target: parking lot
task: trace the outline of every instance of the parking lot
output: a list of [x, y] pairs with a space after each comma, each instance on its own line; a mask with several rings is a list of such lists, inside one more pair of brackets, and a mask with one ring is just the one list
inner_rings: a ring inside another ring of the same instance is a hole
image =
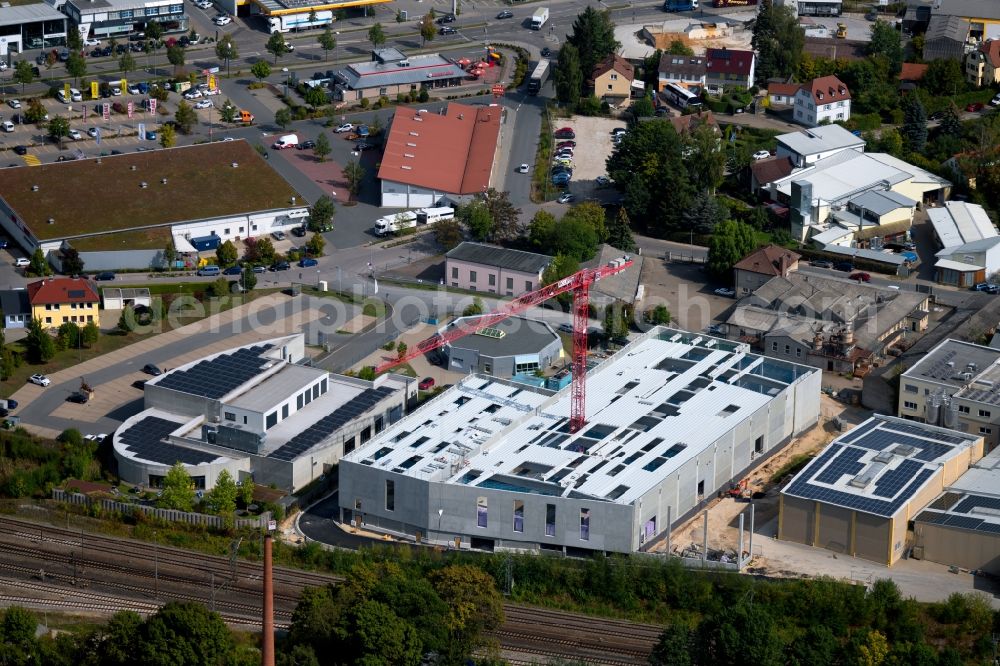
[[568, 190], [580, 200], [591, 197], [598, 186], [594, 179], [606, 175], [606, 161], [613, 149], [611, 131], [617, 127], [626, 127], [623, 120], [595, 117], [577, 117], [567, 120], [554, 122], [554, 129], [570, 127], [576, 135], [576, 146], [573, 158], [573, 176]]

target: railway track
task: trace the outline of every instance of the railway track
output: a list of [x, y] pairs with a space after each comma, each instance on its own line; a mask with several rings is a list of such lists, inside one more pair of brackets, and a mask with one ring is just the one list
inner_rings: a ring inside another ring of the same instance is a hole
[[[213, 606], [229, 623], [260, 625], [261, 565], [182, 549], [56, 527], [0, 515], [0, 584], [37, 586], [22, 589], [43, 589], [44, 584], [33, 580], [12, 582], [11, 577], [33, 578], [41, 569], [67, 601], [59, 607], [59, 600], [36, 600], [41, 607], [76, 608], [103, 611], [128, 609], [147, 614], [159, 607], [159, 600], [194, 600]], [[503, 649], [513, 654], [574, 660], [581, 659], [592, 665], [621, 666], [645, 663], [663, 628], [657, 626], [504, 603], [505, 625], [493, 634]], [[274, 567], [276, 626], [287, 627], [302, 588], [340, 583], [343, 578], [327, 574]], [[19, 603], [14, 599], [33, 599], [25, 594], [0, 595], [0, 604]], [[86, 593], [74, 588], [82, 581], [91, 585]], [[515, 659], [511, 663], [532, 663]]]

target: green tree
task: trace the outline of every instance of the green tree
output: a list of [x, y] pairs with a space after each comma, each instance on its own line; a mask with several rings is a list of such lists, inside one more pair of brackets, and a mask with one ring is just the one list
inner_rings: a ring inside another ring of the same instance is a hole
[[28, 357], [30, 361], [38, 363], [46, 363], [54, 357], [55, 353], [55, 345], [52, 338], [45, 329], [40, 318], [34, 317], [28, 327], [28, 332], [24, 340], [25, 345]]
[[[547, 285], [552, 284], [579, 271], [579, 263], [575, 258], [567, 255], [556, 254], [553, 258], [551, 263], [546, 267], [542, 274], [541, 285]], [[572, 294], [562, 294], [556, 298], [563, 307], [567, 307], [572, 301]]]
[[217, 259], [219, 266], [225, 268], [236, 264], [238, 260], [238, 251], [235, 245], [231, 240], [227, 240], [219, 246], [216, 252]]
[[225, 33], [216, 43], [215, 50], [216, 56], [221, 60], [225, 61], [227, 69], [227, 75], [231, 76], [231, 61], [239, 57], [238, 49], [230, 33]]
[[69, 54], [69, 57], [66, 62], [66, 70], [68, 75], [73, 77], [78, 86], [80, 78], [86, 76], [87, 66], [86, 60], [77, 50]]
[[281, 32], [277, 31], [274, 31], [265, 44], [265, 49], [274, 56], [274, 63], [276, 64], [279, 58], [289, 52], [288, 46]]
[[372, 381], [376, 378], [375, 370], [374, 366], [365, 366], [358, 371], [358, 378], [364, 380], [368, 381]]
[[472, 303], [468, 305], [463, 309], [462, 316], [468, 317], [469, 316], [476, 316], [484, 313], [485, 309], [482, 299], [477, 296], [474, 298]]
[[197, 114], [191, 105], [186, 100], [181, 100], [178, 105], [175, 115], [175, 125], [178, 131], [184, 134], [190, 134], [198, 120]]
[[[615, 53], [621, 45], [616, 40], [614, 36], [614, 25], [608, 10], [599, 11], [588, 5], [576, 18], [573, 24], [571, 34], [567, 36], [566, 42], [574, 47], [579, 55], [580, 69], [584, 79], [589, 79], [596, 65], [607, 57]], [[581, 82], [580, 93], [584, 93]]]
[[162, 484], [162, 493], [157, 502], [158, 507], [188, 512], [193, 510], [195, 499], [195, 486], [183, 463], [178, 461], [171, 468], [164, 477]]
[[701, 192], [694, 197], [688, 209], [684, 211], [683, 218], [686, 228], [700, 234], [710, 233], [722, 222], [728, 218], [729, 213], [725, 206], [718, 198], [706, 192]]
[[397, 359], [401, 361], [405, 358], [408, 348], [405, 342], [399, 342], [396, 347]]
[[817, 664], [832, 664], [837, 662], [837, 657], [840, 650], [840, 644], [835, 634], [827, 627], [821, 624], [817, 624], [807, 628], [803, 636], [790, 642], [787, 654], [787, 666], [811, 666]]
[[236, 121], [237, 117], [238, 108], [232, 103], [230, 99], [227, 99], [220, 109], [220, 118], [223, 122], [232, 123]]
[[432, 41], [436, 35], [436, 30], [433, 16], [429, 13], [424, 15], [420, 24], [420, 32], [422, 39], [422, 45], [426, 45], [427, 41]]
[[305, 248], [308, 255], [312, 257], [322, 257], [325, 246], [325, 238], [320, 234], [315, 234], [305, 243]]
[[219, 474], [214, 487], [206, 494], [206, 501], [214, 513], [220, 515], [228, 515], [233, 513], [236, 509], [236, 503], [238, 495], [238, 491], [237, 486], [230, 473], [225, 469]]
[[435, 241], [447, 252], [463, 241], [463, 234], [461, 226], [458, 220], [454, 219], [449, 219], [438, 222], [434, 228]]
[[920, 86], [926, 90], [931, 96], [938, 97], [953, 96], [966, 91], [967, 85], [964, 77], [960, 60], [948, 58], [950, 59], [935, 59], [928, 63], [927, 69], [920, 81]]
[[173, 125], [169, 124], [161, 126], [159, 134], [159, 142], [162, 148], [173, 148], [176, 144], [176, 131]]
[[386, 43], [386, 36], [380, 22], [376, 22], [368, 31], [368, 40], [376, 50]]
[[262, 59], [254, 63], [251, 67], [251, 72], [258, 81], [261, 81], [271, 75], [271, 68], [269, 63]]
[[145, 24], [144, 30], [147, 41], [157, 42], [162, 38], [164, 30], [162, 24], [156, 21], [150, 21]]
[[686, 162], [694, 187], [698, 190], [714, 194], [716, 190], [723, 182], [725, 175], [726, 157], [723, 145], [717, 130], [705, 123], [701, 123], [685, 137], [685, 143], [687, 147], [687, 158]]
[[112, 616], [107, 624], [94, 630], [88, 638], [85, 644], [93, 648], [96, 658], [96, 663], [102, 666], [131, 666], [134, 662], [139, 651], [142, 639], [143, 619], [136, 611], [119, 611]]
[[620, 207], [617, 213], [607, 228], [607, 244], [626, 253], [630, 253], [635, 251], [636, 247], [630, 227], [630, 223], [627, 212], [624, 207]]
[[366, 169], [360, 164], [358, 160], [351, 160], [345, 166], [343, 170], [344, 177], [347, 182], [349, 192], [353, 196], [357, 196], [360, 191], [363, 182], [366, 175]]
[[35, 634], [38, 623], [36, 618], [32, 612], [20, 606], [9, 606], [0, 617], [0, 636], [2, 640], [4, 661], [13, 665], [22, 665], [27, 666], [37, 663], [31, 656], [37, 645]]
[[252, 477], [246, 477], [238, 483], [237, 492], [237, 499], [244, 508], [249, 507], [253, 502], [253, 497], [255, 486]]
[[38, 123], [44, 120], [47, 114], [47, 110], [38, 98], [33, 98], [28, 101], [28, 108], [24, 115], [25, 121], [31, 123]]
[[652, 324], [657, 325], [665, 325], [670, 323], [671, 319], [671, 314], [666, 306], [661, 304], [650, 309], [647, 313], [647, 321]]
[[715, 228], [710, 239], [707, 266], [709, 273], [718, 278], [725, 278], [730, 275], [733, 265], [755, 249], [754, 233], [753, 228], [744, 223], [731, 220], [727, 220], [718, 224]]
[[705, 618], [698, 627], [695, 648], [699, 658], [698, 663], [706, 664], [751, 663], [757, 666], [782, 666], [782, 644], [772, 619], [759, 605], [740, 605], [726, 608]]
[[960, 114], [956, 106], [953, 101], [946, 107], [944, 111], [938, 127], [940, 134], [952, 137], [958, 138], [963, 135], [963, 129], [961, 121]]
[[623, 316], [623, 310], [619, 304], [616, 303], [605, 306], [605, 315], [603, 325], [603, 331], [606, 339], [611, 340], [627, 337], [628, 333], [628, 323]]
[[482, 197], [482, 201], [490, 217], [491, 223], [491, 240], [510, 240], [516, 238], [520, 235], [519, 221], [521, 210], [515, 207], [510, 200], [509, 192], [499, 191], [494, 188], [489, 188]]
[[118, 63], [119, 68], [127, 78], [131, 71], [135, 71], [137, 67], [135, 59], [131, 52], [126, 52], [120, 56]]
[[251, 263], [269, 265], [275, 260], [276, 252], [272, 242], [270, 238], [264, 237], [249, 240], [245, 244], [246, 248], [245, 258]]
[[926, 146], [928, 133], [926, 112], [923, 105], [916, 95], [909, 95], [904, 100], [903, 106], [904, 116], [904, 122], [900, 129], [900, 133], [909, 151], [919, 153], [923, 152]]
[[548, 251], [551, 243], [557, 220], [554, 215], [544, 209], [539, 208], [536, 212], [529, 224], [528, 236], [529, 243], [537, 249]]
[[287, 128], [292, 123], [292, 117], [290, 109], [286, 107], [282, 107], [275, 112], [274, 123], [283, 130]]
[[422, 644], [412, 624], [398, 617], [388, 605], [375, 601], [364, 601], [347, 609], [346, 622], [343, 634], [345, 639], [341, 644], [341, 657], [348, 663], [364, 664], [370, 666], [418, 666], [422, 657]]
[[493, 235], [492, 221], [487, 208], [481, 200], [475, 200], [465, 205], [459, 206], [456, 212], [456, 216], [467, 229], [470, 235], [474, 240], [481, 241], [489, 240]]
[[136, 315], [133, 307], [129, 305], [123, 308], [122, 312], [116, 325], [116, 329], [123, 335], [132, 332], [136, 326]]
[[30, 62], [25, 60], [18, 60], [15, 65], [13, 75], [13, 81], [22, 85], [22, 94], [24, 93], [25, 85], [33, 82], [35, 77], [33, 68]]
[[632, 113], [635, 118], [651, 117], [655, 114], [655, 109], [652, 100], [648, 95], [644, 95], [633, 104], [631, 108]]
[[178, 44], [175, 44], [168, 47], [166, 53], [168, 61], [174, 68], [176, 73], [178, 69], [185, 64], [186, 50]]
[[70, 128], [70, 123], [65, 117], [59, 116], [55, 116], [48, 122], [48, 136], [57, 142], [61, 145], [65, 137], [69, 136]]
[[456, 663], [459, 656], [466, 658], [487, 643], [486, 634], [499, 628], [504, 620], [502, 596], [497, 591], [493, 577], [478, 568], [468, 565], [451, 565], [432, 572], [429, 577], [435, 591], [449, 609], [443, 619], [447, 637], [447, 644], [442, 646], [444, 663]]
[[256, 275], [253, 271], [253, 267], [248, 265], [243, 270], [241, 275], [240, 284], [245, 291], [250, 291], [257, 285], [257, 279]]
[[332, 222], [335, 211], [335, 206], [333, 201], [325, 195], [322, 195], [313, 205], [309, 210], [309, 218], [308, 227], [310, 231], [317, 232], [327, 231], [332, 229]]
[[314, 86], [307, 89], [303, 96], [305, 102], [312, 107], [317, 108], [326, 104], [328, 100], [326, 89], [321, 86]]
[[38, 277], [44, 277], [52, 274], [52, 268], [48, 262], [40, 247], [36, 247], [31, 256], [29, 265], [25, 273]]
[[81, 334], [84, 346], [90, 348], [97, 342], [100, 336], [100, 330], [98, 326], [94, 321], [90, 321], [83, 327]]
[[549, 251], [569, 256], [580, 262], [589, 260], [594, 256], [598, 245], [598, 238], [594, 228], [581, 218], [568, 215], [554, 224]]
[[567, 43], [560, 48], [556, 66], [553, 72], [553, 77], [557, 99], [560, 103], [572, 107], [578, 103], [580, 97], [584, 79], [579, 53], [575, 46]]
[[678, 39], [671, 42], [666, 53], [673, 55], [695, 56], [694, 51], [683, 41]]
[[885, 59], [889, 65], [889, 73], [894, 76], [900, 73], [904, 56], [904, 49], [899, 31], [895, 28], [894, 24], [878, 19], [871, 27], [871, 39], [866, 49], [869, 56], [879, 56]]
[[324, 52], [324, 56], [325, 60], [329, 61], [329, 54], [336, 49], [337, 43], [335, 36], [330, 25], [331, 24], [326, 24], [322, 32], [318, 37], [318, 42], [321, 48]]
[[58, 346], [64, 349], [76, 349], [82, 346], [81, 329], [75, 322], [65, 322], [59, 326], [57, 336]]
[[804, 44], [804, 32], [799, 25], [795, 10], [787, 6], [774, 7], [771, 0], [761, 0], [753, 32], [752, 45], [759, 55], [756, 70], [756, 81], [764, 82], [773, 77], [787, 78], [797, 72], [801, 63]]
[[210, 611], [203, 604], [192, 602], [172, 602], [165, 605], [147, 620], [143, 628], [141, 643], [137, 661], [148, 666], [190, 666], [228, 663], [234, 640], [229, 630], [219, 615]]
[[325, 133], [320, 133], [317, 137], [313, 150], [314, 154], [318, 157], [320, 162], [325, 162], [326, 158], [332, 151], [330, 143]]

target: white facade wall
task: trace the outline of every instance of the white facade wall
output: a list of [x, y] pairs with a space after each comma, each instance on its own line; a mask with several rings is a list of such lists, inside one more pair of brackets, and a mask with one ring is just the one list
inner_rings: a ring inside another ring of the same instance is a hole
[[449, 258], [446, 263], [446, 272], [445, 283], [449, 286], [462, 289], [512, 296], [518, 296], [522, 294], [539, 288], [541, 279], [541, 273], [535, 274], [488, 266]]
[[838, 100], [823, 104], [815, 104], [812, 94], [803, 87], [796, 95], [794, 99], [794, 118], [796, 122], [811, 127], [817, 126], [826, 121], [830, 122], [847, 121], [850, 117], [851, 100]]
[[293, 208], [251, 214], [201, 220], [174, 224], [171, 229], [176, 244], [178, 239], [188, 240], [217, 234], [224, 242], [228, 240], [238, 240], [250, 237], [265, 236], [275, 231], [289, 232], [293, 228], [302, 225], [308, 217], [308, 208], [304, 206]]
[[776, 148], [776, 156], [790, 158], [794, 166], [799, 167], [803, 167], [814, 164], [818, 161], [842, 152], [848, 150], [854, 150], [860, 153], [864, 153], [864, 146], [852, 147], [841, 147], [819, 152], [804, 154], [800, 153], [785, 145], [779, 141]]
[[381, 180], [381, 206], [392, 208], [417, 208], [434, 207], [443, 199], [458, 194], [425, 188], [389, 180]]

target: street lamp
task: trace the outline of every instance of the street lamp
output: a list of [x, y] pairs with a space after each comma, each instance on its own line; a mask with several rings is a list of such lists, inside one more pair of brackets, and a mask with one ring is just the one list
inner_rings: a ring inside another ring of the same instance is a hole
[[284, 79], [284, 96], [287, 97], [287, 88], [289, 76], [289, 70], [286, 66], [281, 69], [285, 76]]

